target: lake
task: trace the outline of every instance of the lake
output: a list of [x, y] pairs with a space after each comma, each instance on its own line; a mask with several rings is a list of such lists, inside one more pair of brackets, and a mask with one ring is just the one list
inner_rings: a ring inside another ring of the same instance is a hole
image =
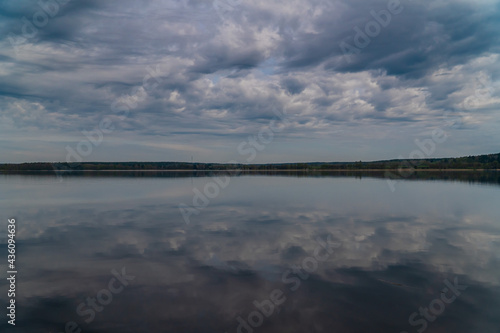
[[[0, 174], [0, 192], [2, 271], [7, 272], [7, 219], [16, 219], [16, 326], [7, 325], [5, 318], [0, 324], [1, 332], [263, 332], [500, 332], [500, 178], [498, 173], [428, 173], [391, 181], [376, 173], [274, 173], [235, 174], [164, 172], [81, 172], [56, 176], [42, 173]], [[7, 306], [8, 281], [2, 278], [0, 299], [3, 309]]]

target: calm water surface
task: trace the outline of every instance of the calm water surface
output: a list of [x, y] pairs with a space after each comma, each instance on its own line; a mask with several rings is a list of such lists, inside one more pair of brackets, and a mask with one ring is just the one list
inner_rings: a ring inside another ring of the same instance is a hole
[[[225, 188], [216, 191], [212, 177], [187, 177], [89, 174], [85, 176], [0, 175], [0, 199], [2, 274], [6, 273], [7, 249], [7, 219], [15, 217], [17, 225], [17, 311], [15, 328], [6, 324], [5, 313], [0, 324], [1, 332], [207, 332], [395, 332], [500, 332], [500, 187], [497, 181], [401, 180], [392, 193], [385, 179], [368, 177], [305, 177], [250, 175], [232, 177]], [[179, 210], [179, 204], [193, 206], [194, 188], [203, 191], [206, 187], [214, 191], [210, 198], [196, 200], [207, 205], [190, 215], [188, 224]], [[2, 308], [6, 307], [8, 284], [2, 279], [0, 300]]]

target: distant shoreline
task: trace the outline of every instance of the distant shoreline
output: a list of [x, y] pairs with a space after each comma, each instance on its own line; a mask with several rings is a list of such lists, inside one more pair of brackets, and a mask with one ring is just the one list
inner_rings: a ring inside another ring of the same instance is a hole
[[449, 158], [403, 159], [384, 160], [365, 162], [361, 161], [347, 162], [309, 162], [287, 163], [263, 163], [259, 164], [229, 163], [165, 162], [81, 162], [77, 163], [47, 162], [0, 164], [0, 171], [52, 171], [57, 173], [71, 171], [103, 171], [107, 172], [114, 171], [122, 172], [127, 171], [168, 172], [212, 172], [227, 171], [232, 172], [237, 171], [254, 172], [258, 171], [271, 172], [344, 172], [348, 171], [361, 172], [389, 172], [426, 171], [430, 172], [445, 171], [496, 171], [500, 170], [500, 153], [495, 154]]
[[[133, 169], [115, 170], [111, 169], [105, 170], [59, 170], [56, 172], [139, 172], [137, 171], [144, 172], [296, 172], [300, 171], [309, 172], [378, 172], [387, 171], [400, 172], [399, 168], [391, 169], [315, 169], [310, 169], [234, 169], [194, 169], [190, 170], [182, 169], [176, 170], [154, 169]], [[500, 169], [416, 169], [400, 169], [405, 171], [411, 170], [415, 172], [443, 172], [447, 171], [456, 172], [469, 172], [500, 171]], [[5, 172], [54, 172], [54, 169], [49, 169], [45, 170], [0, 170], [0, 173]]]

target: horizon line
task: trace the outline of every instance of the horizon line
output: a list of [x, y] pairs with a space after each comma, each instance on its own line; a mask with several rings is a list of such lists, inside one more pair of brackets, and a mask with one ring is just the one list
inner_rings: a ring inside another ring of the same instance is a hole
[[189, 162], [179, 161], [112, 161], [92, 161], [72, 162], [50, 161], [21, 162], [0, 162], [0, 165], [11, 164], [32, 164], [37, 163], [60, 164], [73, 164], [96, 163], [173, 163], [196, 164], [210, 164], [233, 165], [233, 164], [240, 165], [269, 165], [292, 164], [300, 164], [323, 163], [363, 163], [384, 162], [388, 161], [421, 160], [450, 159], [454, 159], [472, 157], [495, 155], [500, 154], [500, 152], [496, 153], [490, 153], [484, 154], [453, 157], [438, 157], [416, 158], [397, 158], [374, 160], [365, 161], [361, 160], [351, 161], [319, 161], [297, 162], [269, 162], [255, 163], [231, 162], [197, 162], [193, 161]]

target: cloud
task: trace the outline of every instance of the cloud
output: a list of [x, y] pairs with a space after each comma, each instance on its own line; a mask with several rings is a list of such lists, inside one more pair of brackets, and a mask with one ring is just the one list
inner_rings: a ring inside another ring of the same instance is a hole
[[[287, 154], [281, 155], [286, 161], [318, 159], [331, 152], [319, 147], [314, 153], [292, 148], [310, 144], [318, 147], [326, 145], [321, 140], [342, 139], [348, 145], [359, 136], [372, 153], [352, 146], [349, 155], [340, 149], [335, 152], [337, 159], [362, 159], [396, 157], [391, 143], [381, 139], [380, 130], [392, 138], [405, 133], [397, 150], [411, 151], [411, 136], [425, 128], [440, 126], [443, 115], [446, 111], [465, 112], [469, 132], [463, 132], [440, 153], [462, 154], [491, 152], [491, 145], [480, 136], [480, 127], [500, 121], [496, 111], [499, 105], [498, 80], [498, 26], [500, 11], [498, 2], [442, 1], [427, 4], [401, 1], [401, 13], [392, 15], [385, 27], [380, 24], [380, 32], [348, 59], [339, 45], [344, 42], [354, 46], [357, 28], [362, 31], [388, 8], [388, 1], [339, 1], [301, 0], [292, 1], [237, 1], [219, 11], [210, 3], [195, 1], [134, 2], [130, 1], [79, 1], [61, 5], [58, 12], [33, 37], [13, 46], [9, 34], [22, 35], [24, 25], [41, 9], [35, 0], [2, 4], [0, 64], [0, 112], [6, 133], [12, 137], [18, 131], [29, 128], [40, 136], [58, 135], [72, 145], [82, 139], [81, 131], [94, 128], [104, 116], [114, 117], [113, 102], [134, 95], [134, 90], [142, 86], [149, 68], [161, 68], [161, 83], [131, 109], [128, 118], [115, 122], [116, 129], [107, 140], [146, 142], [145, 151], [152, 160], [156, 151], [147, 148], [164, 143], [197, 145], [202, 159], [221, 162], [235, 157], [238, 141], [255, 134], [273, 117], [273, 109], [286, 110], [295, 117], [276, 143]], [[0, 151], [3, 161], [20, 161], [8, 151]], [[474, 144], [466, 151], [459, 148], [472, 137]], [[111, 160], [129, 157], [103, 151]], [[278, 161], [264, 151], [262, 161]], [[172, 150], [175, 159], [186, 158]], [[136, 160], [131, 148], [130, 159]]]

